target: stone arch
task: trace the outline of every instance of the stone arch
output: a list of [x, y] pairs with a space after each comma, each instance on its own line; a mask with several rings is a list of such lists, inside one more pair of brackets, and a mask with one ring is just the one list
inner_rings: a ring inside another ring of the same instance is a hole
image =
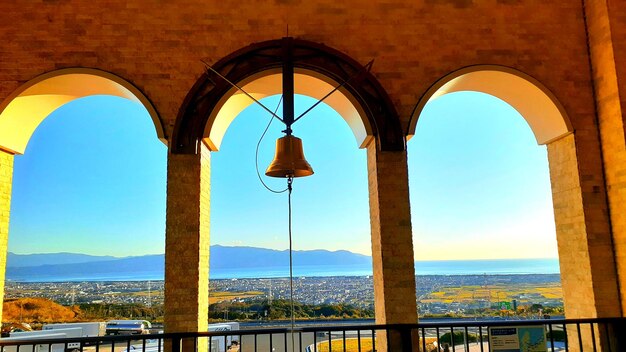
[[[412, 114], [407, 131], [408, 139], [414, 134], [419, 117], [425, 105], [431, 100], [448, 93], [463, 91], [476, 91], [492, 95], [508, 103], [520, 113], [532, 130], [538, 144], [547, 146], [552, 197], [562, 285], [566, 318], [620, 316], [619, 289], [610, 229], [603, 225], [609, 221], [603, 203], [594, 198], [603, 192], [599, 186], [588, 186], [590, 177], [581, 173], [581, 168], [586, 167], [590, 159], [580, 159], [580, 148], [589, 144], [587, 131], [582, 130], [579, 134], [573, 128], [566, 110], [553, 93], [535, 78], [513, 68], [493, 65], [478, 65], [465, 67], [450, 73], [437, 81], [423, 94]], [[593, 202], [592, 211], [588, 206]]]
[[[63, 105], [79, 98], [95, 95], [110, 95], [128, 99], [144, 106], [150, 115], [153, 121], [157, 137], [166, 144], [163, 128], [157, 112], [147, 97], [131, 83], [118, 76], [105, 71], [87, 68], [66, 68], [45, 73], [30, 80], [21, 86], [6, 98], [0, 105], [0, 288], [0, 302], [3, 298], [10, 209], [14, 155], [23, 154], [33, 133], [40, 123], [54, 111]], [[2, 315], [2, 308], [0, 304], [0, 318]]]
[[102, 70], [87, 68], [66, 68], [45, 73], [25, 83], [4, 100], [0, 106], [0, 148], [12, 154], [23, 154], [34, 131], [47, 116], [59, 107], [76, 99], [93, 95], [110, 95], [128, 99], [144, 106], [152, 119], [157, 137], [162, 141], [167, 144], [161, 122], [157, 112], [148, 98], [133, 84], [118, 76]]
[[[204, 130], [203, 139], [211, 151], [218, 151], [227, 128], [237, 115], [254, 102], [242, 92], [233, 87], [220, 101], [214, 110], [210, 114]], [[336, 92], [324, 100], [325, 103], [338, 112], [352, 130], [358, 147], [364, 148], [373, 139], [373, 128], [366, 116], [365, 112], [355, 101], [354, 97], [346, 92]], [[304, 70], [297, 70], [294, 77], [295, 94], [305, 95], [317, 99], [322, 99], [326, 93], [332, 91], [337, 83], [329, 80], [324, 76], [319, 77], [315, 72]], [[282, 75], [271, 70], [254, 75], [245, 81], [250, 81], [241, 88], [257, 99], [261, 99], [268, 96], [282, 94]]]
[[[281, 72], [286, 56], [294, 65], [295, 92], [317, 97], [324, 95], [340, 82], [348, 81], [329, 105], [339, 112], [353, 130], [358, 145], [367, 149], [367, 163], [376, 319], [377, 323], [415, 323], [417, 319], [413, 249], [408, 192], [408, 175], [404, 134], [395, 107], [382, 87], [368, 70], [344, 54], [320, 44], [291, 38], [285, 38], [251, 45], [238, 51], [217, 62], [213, 67], [230, 81], [245, 87], [258, 98], [280, 92]], [[165, 272], [165, 324], [167, 332], [204, 331], [207, 327], [208, 303], [208, 285], [211, 151], [218, 150], [221, 138], [234, 117], [251, 102], [219, 76], [207, 73], [202, 75], [188, 94], [179, 112], [172, 136], [168, 158], [168, 173]], [[390, 334], [389, 339], [390, 350], [397, 350], [402, 339], [396, 334]], [[383, 334], [376, 339], [381, 351], [385, 350], [387, 337]]]
[[[404, 136], [397, 112], [385, 90], [371, 73], [355, 60], [340, 52], [320, 44], [294, 38], [285, 38], [254, 44], [239, 50], [215, 63], [212, 67], [231, 81], [245, 87], [256, 97], [263, 97], [280, 92], [280, 72], [286, 47], [292, 57], [296, 72], [295, 79], [295, 92], [320, 98], [340, 82], [348, 81], [343, 88], [333, 97], [327, 103], [341, 114], [352, 129], [359, 146], [364, 147], [374, 136], [380, 150], [405, 150]], [[232, 119], [219, 114], [221, 109], [231, 116], [252, 102], [221, 78], [211, 73], [205, 73], [200, 77], [186, 97], [179, 112], [172, 137], [172, 153], [196, 153], [198, 140], [204, 140], [211, 150], [217, 150], [225, 129]]]
[[529, 125], [534, 134], [538, 144], [546, 144], [563, 137], [573, 132], [572, 125], [564, 108], [553, 93], [535, 78], [520, 71], [509, 67], [496, 65], [475, 65], [462, 68], [446, 75], [433, 84], [422, 96], [414, 110], [410, 120], [406, 137], [411, 138], [415, 132], [419, 117], [425, 105], [431, 100], [446, 94], [461, 91], [475, 91], [485, 93], [496, 97], [508, 103], [522, 115]]

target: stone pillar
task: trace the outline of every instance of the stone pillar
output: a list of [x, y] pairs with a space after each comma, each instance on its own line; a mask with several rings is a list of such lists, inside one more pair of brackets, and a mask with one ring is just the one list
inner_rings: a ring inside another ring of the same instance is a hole
[[620, 55], [626, 52], [626, 29], [616, 16], [622, 16], [626, 8], [626, 4], [618, 1], [611, 4], [610, 9], [605, 1], [586, 1], [585, 11], [587, 20], [587, 27], [598, 120], [602, 145], [603, 163], [610, 214], [621, 302], [621, 316], [626, 316], [626, 142], [625, 138], [626, 122], [626, 115], [624, 111], [626, 107], [626, 58]]
[[[198, 155], [168, 154], [166, 236], [165, 263], [165, 332], [208, 331], [209, 236], [210, 180], [210, 151], [202, 144]], [[192, 341], [183, 341], [183, 351], [190, 351], [194, 348]], [[197, 351], [206, 351], [207, 345], [199, 341]]]
[[[372, 249], [376, 324], [417, 323], [417, 310], [415, 286], [414, 258], [409, 197], [407, 157], [406, 151], [379, 151], [374, 141], [367, 146], [367, 151]], [[389, 341], [390, 351], [402, 351], [399, 333], [390, 332]], [[387, 351], [387, 337], [379, 332], [377, 336], [377, 351]], [[414, 350], [417, 351], [418, 340], [416, 330], [413, 337]]]
[[[587, 318], [619, 316], [620, 308], [619, 293], [613, 253], [613, 247], [601, 172], [591, 172], [600, 166], [595, 166], [599, 161], [592, 157], [599, 154], [596, 148], [590, 147], [589, 134], [583, 134], [579, 141], [586, 147], [576, 146], [579, 142], [572, 134], [548, 144], [548, 152], [560, 266], [562, 284], [564, 297], [565, 313], [567, 318]], [[583, 333], [584, 350], [592, 350], [590, 330]], [[570, 333], [570, 350], [576, 350], [578, 338], [573, 329]], [[601, 331], [595, 331], [599, 341], [603, 337]], [[579, 155], [586, 155], [585, 160], [580, 160]]]
[[[13, 163], [14, 157], [13, 155], [5, 152], [0, 149], [0, 302], [3, 302], [5, 283], [5, 276], [9, 228], [10, 209], [12, 185]], [[2, 304], [0, 304], [0, 322], [2, 318]]]

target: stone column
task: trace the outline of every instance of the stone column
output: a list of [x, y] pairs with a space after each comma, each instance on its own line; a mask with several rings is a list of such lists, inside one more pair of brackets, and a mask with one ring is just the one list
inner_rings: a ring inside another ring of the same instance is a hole
[[[210, 151], [202, 144], [198, 155], [168, 154], [166, 236], [165, 263], [165, 332], [208, 331], [209, 236], [210, 180]], [[193, 341], [183, 341], [183, 351], [192, 351]], [[206, 341], [198, 341], [198, 351], [206, 351], [207, 346]]]
[[626, 115], [624, 111], [626, 107], [626, 58], [619, 54], [626, 53], [626, 40], [623, 36], [626, 32], [622, 22], [619, 18], [626, 10], [626, 4], [618, 1], [611, 4], [610, 9], [607, 1], [585, 1], [585, 11], [587, 22], [588, 36], [598, 120], [602, 145], [603, 162], [609, 206], [621, 300], [621, 316], [626, 316], [626, 142], [625, 138], [626, 124]]
[[[599, 127], [606, 189], [608, 201], [616, 271], [621, 310], [612, 316], [626, 316], [626, 137], [626, 69], [626, 29], [623, 25], [623, 15], [626, 10], [626, 3], [618, 1], [611, 2], [603, 1], [585, 1], [585, 15], [594, 88], [597, 118]], [[612, 337], [617, 345], [626, 346], [626, 335], [613, 329]], [[620, 350], [618, 346], [613, 346], [613, 350]]]
[[[4, 294], [7, 250], [9, 231], [9, 225], [11, 198], [12, 185], [13, 165], [14, 155], [5, 152], [0, 149], [0, 302], [3, 302]], [[0, 321], [2, 318], [2, 304], [0, 304]]]
[[[620, 316], [620, 304], [612, 241], [607, 209], [606, 196], [604, 191], [602, 173], [598, 170], [600, 162], [593, 155], [599, 156], [597, 145], [593, 148], [591, 134], [581, 133], [581, 138], [575, 138], [572, 134], [548, 144], [548, 155], [549, 159], [561, 276], [564, 297], [565, 313], [567, 318], [588, 318]], [[592, 350], [590, 332], [586, 326], [582, 334], [584, 350]], [[573, 328], [569, 333], [570, 350], [577, 349], [578, 336]], [[597, 342], [605, 338], [602, 331], [596, 331]], [[578, 156], [585, 156], [582, 161]]]
[[[367, 151], [372, 249], [376, 324], [417, 323], [417, 310], [415, 286], [414, 255], [413, 249], [408, 179], [407, 156], [406, 151], [379, 151], [374, 141], [367, 146]], [[399, 333], [389, 332], [389, 351], [402, 351]], [[387, 351], [387, 335], [379, 333], [377, 337], [377, 351]], [[416, 330], [412, 337], [414, 350], [417, 351], [418, 339]]]

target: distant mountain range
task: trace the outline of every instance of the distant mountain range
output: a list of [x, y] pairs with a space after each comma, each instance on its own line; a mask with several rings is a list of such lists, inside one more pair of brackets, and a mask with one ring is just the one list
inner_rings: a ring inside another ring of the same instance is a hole
[[[23, 255], [8, 253], [6, 277], [10, 281], [30, 282], [69, 281], [91, 281], [162, 280], [164, 273], [164, 254], [129, 257], [95, 256], [70, 253], [36, 254]], [[251, 278], [279, 278], [288, 276], [289, 251], [250, 247], [233, 247], [213, 245], [210, 254], [210, 276], [214, 279]], [[559, 259], [512, 259], [423, 261], [415, 262], [416, 275], [473, 275], [496, 274], [550, 274], [559, 273]], [[372, 257], [345, 251], [310, 250], [294, 251], [294, 276], [353, 276], [372, 275]], [[178, 260], [174, 257], [169, 260]]]
[[[75, 278], [115, 276], [122, 274], [130, 278], [134, 275], [140, 276], [147, 272], [164, 272], [164, 254], [120, 258], [109, 256], [95, 256], [71, 253], [31, 254], [20, 254], [8, 253], [6, 277], [10, 280], [22, 280], [35, 281], [39, 278], [43, 280], [60, 277]], [[237, 269], [275, 267], [287, 266], [289, 261], [289, 252], [262, 248], [248, 247], [231, 247], [216, 245], [210, 247], [210, 269]], [[313, 265], [319, 266], [348, 265], [371, 266], [371, 257], [343, 250], [339, 251], [315, 250], [294, 251], [293, 257], [294, 267]]]
[[31, 267], [45, 265], [76, 264], [92, 262], [116, 260], [121, 258], [110, 256], [94, 256], [85, 254], [67, 253], [63, 252], [59, 253], [31, 254], [16, 254], [9, 252], [7, 258], [7, 267]]

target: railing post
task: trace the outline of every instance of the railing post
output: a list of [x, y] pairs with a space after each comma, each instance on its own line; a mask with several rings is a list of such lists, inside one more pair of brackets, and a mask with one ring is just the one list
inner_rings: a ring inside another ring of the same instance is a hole
[[400, 338], [402, 346], [402, 352], [413, 352], [413, 343], [411, 333], [411, 329], [407, 327], [402, 327], [400, 331]]
[[626, 351], [626, 322], [622, 319], [616, 319], [609, 322], [607, 322], [607, 341], [611, 351]]
[[419, 352], [419, 334], [417, 328], [413, 329], [411, 325], [398, 325], [389, 328], [384, 332], [386, 332], [385, 336], [388, 349], [388, 352]]
[[174, 352], [181, 352], [181, 338], [172, 338], [172, 347], [171, 351]]

